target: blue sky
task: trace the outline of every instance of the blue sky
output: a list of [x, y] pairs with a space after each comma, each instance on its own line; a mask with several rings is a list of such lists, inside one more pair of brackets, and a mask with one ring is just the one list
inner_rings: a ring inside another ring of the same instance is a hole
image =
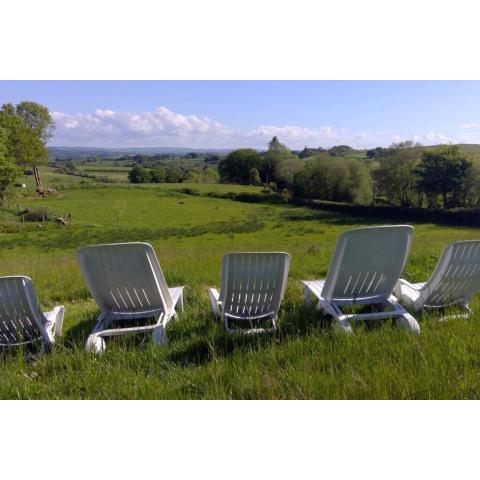
[[50, 145], [114, 147], [144, 146], [224, 148], [245, 147], [263, 148], [270, 137], [276, 135], [291, 148], [325, 146], [346, 143], [355, 147], [387, 146], [394, 141], [413, 139], [424, 144], [453, 142], [480, 143], [480, 82], [429, 81], [146, 81], [0, 81], [0, 103], [33, 100], [46, 105], [54, 115], [57, 127]]

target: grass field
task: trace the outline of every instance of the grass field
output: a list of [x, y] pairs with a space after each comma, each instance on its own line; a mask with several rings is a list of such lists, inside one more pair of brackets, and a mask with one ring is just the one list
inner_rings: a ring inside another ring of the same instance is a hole
[[[68, 188], [43, 201], [28, 192], [13, 201], [21, 207], [47, 206], [57, 213], [71, 212], [73, 220], [65, 229], [46, 222], [40, 228], [35, 224], [22, 224], [11, 215], [6, 217], [0, 237], [0, 275], [21, 274], [31, 276], [44, 309], [61, 302], [66, 308], [64, 334], [55, 345], [52, 354], [26, 364], [22, 355], [7, 355], [0, 366], [0, 398], [423, 398], [480, 398], [480, 317], [440, 323], [435, 317], [420, 318], [422, 333], [418, 337], [398, 329], [388, 322], [369, 327], [357, 324], [351, 336], [339, 332], [314, 312], [304, 309], [300, 279], [325, 277], [337, 236], [346, 229], [371, 223], [368, 219], [346, 217], [330, 212], [293, 207], [243, 203], [203, 196], [186, 195], [174, 190], [187, 187], [183, 185], [153, 185], [146, 188], [114, 186], [89, 188]], [[83, 245], [119, 241], [143, 241], [151, 243], [155, 248], [169, 285], [186, 285], [184, 313], [168, 326], [169, 346], [154, 347], [149, 336], [107, 340], [107, 352], [98, 358], [83, 352], [83, 344], [99, 313], [81, 278], [75, 257], [75, 249]], [[219, 285], [221, 256], [229, 251], [284, 250], [293, 256], [286, 296], [281, 310], [278, 333], [274, 335], [229, 338], [211, 316], [206, 287]], [[412, 250], [403, 276], [417, 282], [427, 278], [445, 244], [453, 240], [477, 238], [479, 230], [417, 223]], [[250, 191], [250, 187], [191, 185], [202, 192]]]

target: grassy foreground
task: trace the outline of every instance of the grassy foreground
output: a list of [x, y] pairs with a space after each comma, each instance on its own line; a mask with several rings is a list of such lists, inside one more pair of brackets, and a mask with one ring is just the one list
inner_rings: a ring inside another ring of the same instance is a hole
[[[304, 309], [300, 279], [325, 277], [337, 236], [346, 229], [371, 223], [368, 219], [346, 217], [330, 212], [293, 207], [239, 203], [221, 199], [185, 195], [161, 185], [148, 188], [125, 188], [117, 187], [64, 190], [44, 201], [32, 196], [18, 199], [20, 207], [47, 205], [56, 213], [72, 213], [73, 221], [66, 229], [50, 224], [20, 224], [11, 216], [4, 217], [0, 238], [0, 275], [23, 274], [32, 277], [44, 310], [59, 302], [66, 306], [64, 334], [55, 345], [53, 353], [34, 362], [24, 363], [22, 355], [7, 355], [0, 363], [0, 398], [399, 398], [480, 398], [480, 314], [471, 318], [440, 323], [435, 317], [420, 318], [422, 333], [418, 337], [398, 329], [388, 322], [373, 326], [355, 325], [354, 334], [349, 336], [335, 330], [316, 313]], [[154, 245], [169, 285], [187, 285], [184, 314], [167, 329], [170, 342], [166, 348], [155, 347], [148, 336], [107, 340], [107, 352], [101, 357], [84, 354], [83, 344], [99, 313], [81, 278], [74, 254], [76, 248], [83, 245], [117, 241], [145, 241]], [[228, 251], [277, 250], [291, 253], [292, 261], [286, 297], [281, 310], [278, 334], [269, 336], [228, 337], [212, 317], [206, 292], [207, 286], [219, 285], [221, 256]], [[452, 240], [478, 238], [477, 229], [416, 224], [412, 251], [403, 276], [411, 280], [421, 281], [429, 276], [444, 245]], [[202, 190], [215, 189], [234, 190], [228, 186], [205, 186]]]

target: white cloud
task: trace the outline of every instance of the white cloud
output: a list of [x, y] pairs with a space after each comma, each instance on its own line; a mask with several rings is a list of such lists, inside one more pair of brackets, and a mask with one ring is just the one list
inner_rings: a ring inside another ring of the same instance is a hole
[[462, 124], [461, 123], [460, 128], [465, 129], [469, 129], [476, 128], [480, 127], [480, 123], [476, 123], [474, 122], [472, 123], [468, 123]]
[[[203, 148], [230, 148], [243, 147], [264, 148], [269, 140], [275, 135], [284, 143], [292, 149], [299, 149], [307, 145], [313, 147], [321, 146], [326, 147], [339, 144], [347, 144], [357, 148], [365, 148], [377, 146], [389, 146], [392, 142], [407, 139], [386, 131], [374, 132], [353, 132], [348, 129], [335, 129], [329, 126], [313, 128], [291, 125], [278, 126], [272, 125], [264, 125], [248, 130], [233, 130], [219, 122], [202, 116], [177, 114], [161, 105], [152, 112], [122, 112], [98, 109], [92, 113], [69, 114], [58, 112], [52, 114], [56, 124], [56, 129], [52, 144], [66, 146], [127, 147], [180, 147]], [[413, 139], [425, 144], [448, 143], [449, 139], [440, 133], [428, 132], [424, 134], [415, 135]]]
[[413, 138], [414, 141], [426, 145], [443, 144], [447, 144], [453, 141], [450, 138], [442, 134], [430, 131], [426, 133], [421, 135], [414, 135]]

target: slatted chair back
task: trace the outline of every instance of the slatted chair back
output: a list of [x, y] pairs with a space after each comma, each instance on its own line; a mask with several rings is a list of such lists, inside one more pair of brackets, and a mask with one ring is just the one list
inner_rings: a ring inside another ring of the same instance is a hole
[[172, 309], [173, 305], [165, 279], [152, 246], [146, 243], [134, 242], [130, 243], [107, 244], [83, 247], [77, 251], [77, 256], [84, 279], [92, 295], [103, 312], [124, 313], [132, 313], [159, 310], [165, 313]]
[[290, 254], [281, 252], [254, 252], [252, 253], [231, 253], [224, 256], [222, 260], [222, 279], [220, 297], [223, 307], [223, 314], [230, 317], [250, 319], [277, 315], [285, 291], [290, 263]]
[[340, 300], [351, 301], [374, 298], [385, 298], [391, 294], [405, 264], [412, 241], [413, 227], [406, 225], [393, 226], [366, 227], [349, 230], [343, 233], [338, 240], [324, 286], [322, 296], [328, 300]]
[[27, 344], [40, 340], [44, 340], [48, 347], [51, 343], [42, 324], [42, 318], [43, 314], [41, 313], [31, 279], [23, 276], [8, 276], [6, 277], [0, 277], [0, 347], [15, 346]]
[[457, 303], [467, 303], [474, 295], [480, 291], [480, 240], [473, 240], [469, 241], [460, 241], [454, 242], [446, 246], [430, 279], [421, 290], [425, 306], [438, 307], [446, 306]]

